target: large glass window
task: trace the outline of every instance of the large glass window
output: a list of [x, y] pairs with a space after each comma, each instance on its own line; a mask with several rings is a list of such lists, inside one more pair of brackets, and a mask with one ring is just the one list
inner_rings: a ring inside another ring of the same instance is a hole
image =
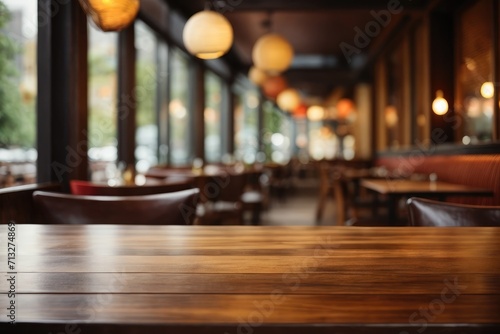
[[190, 163], [191, 156], [190, 141], [190, 136], [194, 135], [189, 131], [190, 117], [188, 111], [189, 81], [189, 77], [188, 58], [179, 50], [173, 48], [171, 53], [170, 86], [170, 94], [171, 98], [169, 103], [170, 121], [170, 163], [173, 165], [186, 165]]
[[258, 150], [258, 113], [259, 99], [256, 91], [250, 90], [247, 90], [237, 93], [235, 101], [235, 108], [234, 112], [235, 118], [235, 158], [247, 164], [251, 164], [255, 163]]
[[339, 141], [337, 136], [334, 131], [333, 127], [326, 124], [321, 120], [315, 120], [309, 122], [308, 126], [309, 134], [309, 153], [312, 158], [316, 160], [320, 160], [325, 159], [329, 160], [339, 156], [340, 155], [339, 148]]
[[0, 0], [0, 138], [0, 187], [6, 187], [21, 184], [36, 182], [36, 121], [37, 69], [36, 64], [37, 32], [37, 1]]
[[168, 126], [169, 122], [168, 111], [168, 103], [169, 99], [168, 94], [168, 47], [165, 41], [160, 41], [158, 47], [158, 66], [159, 80], [158, 84], [159, 104], [159, 122], [158, 126], [159, 136], [159, 145], [158, 159], [160, 164], [166, 164], [168, 161]]
[[474, 5], [462, 12], [459, 18], [458, 36], [460, 36], [459, 55], [460, 66], [459, 70], [458, 93], [458, 110], [463, 117], [463, 134], [459, 139], [465, 144], [483, 142], [492, 140], [493, 128], [493, 116], [494, 110], [493, 91], [498, 88], [493, 81], [493, 10], [491, 1], [477, 1]]
[[222, 106], [221, 102], [222, 84], [221, 78], [209, 71], [205, 71], [205, 107], [204, 112], [205, 134], [205, 139], [204, 143], [205, 147], [205, 158], [207, 162], [219, 162], [221, 159], [221, 126]]
[[89, 24], [89, 101], [88, 139], [89, 149], [88, 153], [89, 159], [89, 166], [91, 173], [91, 179], [95, 181], [104, 181], [114, 177], [117, 157], [117, 43], [117, 33], [103, 32], [93, 27], [93, 25]]
[[282, 164], [286, 164], [290, 160], [291, 152], [290, 138], [291, 136], [291, 118], [284, 115], [273, 103], [267, 101], [263, 104], [264, 116], [264, 137], [263, 139], [265, 152], [267, 161]]
[[137, 125], [136, 134], [136, 144], [135, 157], [137, 162], [136, 169], [138, 173], [144, 173], [152, 166], [158, 164], [158, 128], [157, 121], [158, 99], [159, 87], [162, 81], [166, 80], [166, 74], [159, 70], [158, 61], [158, 40], [155, 33], [146, 24], [141, 21], [135, 21], [135, 46], [137, 54], [136, 59], [136, 76], [137, 84], [135, 89], [137, 102], [137, 114], [136, 121]]

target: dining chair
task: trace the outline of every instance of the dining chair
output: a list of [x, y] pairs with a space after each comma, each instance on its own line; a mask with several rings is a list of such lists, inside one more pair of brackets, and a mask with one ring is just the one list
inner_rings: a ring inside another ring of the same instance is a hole
[[250, 220], [252, 225], [259, 225], [261, 220], [261, 212], [268, 207], [269, 195], [269, 190], [267, 182], [268, 178], [263, 176], [263, 172], [259, 170], [251, 170], [243, 172], [246, 176], [245, 184], [241, 199], [243, 212], [249, 212], [251, 216]]
[[43, 224], [127, 224], [150, 225], [183, 225], [192, 224], [196, 216], [196, 208], [199, 197], [199, 189], [191, 189], [168, 193], [138, 196], [96, 196], [78, 195], [40, 191], [33, 192], [33, 197], [35, 208], [35, 222]]
[[226, 172], [215, 175], [202, 175], [196, 178], [197, 186], [200, 190], [200, 205], [198, 205], [197, 214], [199, 219], [198, 223], [202, 225], [236, 224], [238, 225], [243, 223], [243, 208], [242, 197], [246, 181], [246, 175], [242, 173], [229, 173]]
[[193, 188], [193, 181], [189, 178], [177, 178], [173, 180], [155, 181], [158, 184], [146, 184], [141, 186], [135, 185], [129, 185], [109, 186], [105, 184], [99, 184], [94, 182], [81, 180], [70, 180], [70, 189], [72, 194], [77, 195], [87, 195], [110, 196], [135, 196], [156, 194], [174, 192]]
[[483, 206], [459, 204], [450, 203], [415, 197], [407, 199], [407, 205], [410, 225], [415, 226], [441, 227], [452, 226], [500, 226], [500, 206]]
[[[315, 219], [316, 223], [320, 223], [323, 217], [325, 209], [326, 203], [330, 194], [334, 196], [334, 204], [340, 205], [342, 208], [344, 205], [342, 198], [335, 198], [334, 177], [334, 173], [333, 169], [328, 162], [321, 162], [318, 167], [319, 177], [319, 193], [317, 203]], [[337, 214], [337, 220], [344, 221], [343, 210], [342, 212], [338, 211]]]

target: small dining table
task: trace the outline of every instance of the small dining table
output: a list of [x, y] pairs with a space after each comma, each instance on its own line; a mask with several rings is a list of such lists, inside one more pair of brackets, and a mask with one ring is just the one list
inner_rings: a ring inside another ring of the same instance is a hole
[[490, 197], [494, 195], [494, 190], [475, 187], [460, 184], [456, 184], [440, 181], [418, 180], [408, 179], [361, 179], [361, 186], [380, 195], [386, 195], [388, 198], [388, 221], [394, 223], [398, 220], [398, 205], [401, 198], [417, 197], [434, 198], [443, 201], [448, 197], [463, 196], [486, 197]]
[[[492, 333], [500, 331], [500, 242], [500, 228], [353, 227], [186, 226], [105, 225], [42, 225], [18, 224], [9, 232], [7, 225], [0, 226], [1, 254], [0, 333], [74, 333], [119, 334], [200, 333], [204, 334], [245, 333], [419, 333], [423, 332], [468, 333]], [[13, 232], [15, 249], [8, 256], [7, 245]], [[8, 268], [8, 257], [12, 257], [13, 267]]]

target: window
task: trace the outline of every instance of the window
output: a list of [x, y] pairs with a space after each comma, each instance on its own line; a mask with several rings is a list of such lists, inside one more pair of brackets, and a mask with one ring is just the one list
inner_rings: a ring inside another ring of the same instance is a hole
[[89, 166], [91, 174], [91, 179], [95, 181], [105, 181], [114, 177], [117, 157], [117, 45], [117, 33], [103, 32], [95, 28], [89, 24], [89, 55], [88, 59], [89, 71], [89, 118], [88, 122]]
[[[146, 24], [141, 21], [135, 21], [135, 28], [136, 68], [136, 90], [135, 88], [137, 102], [136, 133], [136, 147], [135, 151], [136, 165], [136, 171], [139, 173], [145, 173], [150, 167], [158, 164], [158, 133], [157, 116], [159, 87], [165, 87], [164, 82], [166, 79], [166, 68], [161, 68], [158, 64], [158, 51], [159, 49], [158, 40], [154, 32]], [[159, 71], [160, 67], [163, 71]]]
[[221, 126], [222, 106], [221, 102], [222, 84], [222, 80], [212, 72], [206, 70], [205, 75], [205, 107], [204, 112], [205, 134], [205, 139], [204, 143], [205, 147], [205, 158], [207, 162], [220, 162], [222, 145], [221, 140]]
[[306, 118], [298, 117], [294, 119], [295, 125], [295, 139], [294, 148], [295, 150], [294, 155], [298, 156], [301, 161], [307, 161], [309, 156], [307, 148], [308, 143], [309, 139], [307, 131], [308, 126]]
[[494, 111], [493, 90], [498, 88], [493, 82], [493, 14], [493, 10], [490, 1], [478, 1], [459, 15], [459, 25], [458, 33], [461, 38], [458, 52], [460, 65], [459, 70], [458, 93], [458, 110], [461, 114], [463, 119], [463, 135], [458, 139], [465, 144], [491, 141], [493, 132], [493, 115]]
[[256, 160], [258, 149], [258, 113], [259, 99], [256, 91], [252, 90], [243, 90], [236, 94], [234, 115], [235, 119], [235, 158], [247, 164], [253, 164]]
[[168, 127], [169, 123], [168, 110], [168, 61], [169, 57], [168, 52], [168, 47], [165, 41], [159, 41], [158, 58], [159, 56], [158, 65], [159, 67], [158, 72], [160, 76], [158, 84], [159, 98], [159, 116], [158, 118], [159, 122], [158, 126], [159, 136], [159, 145], [158, 159], [160, 164], [164, 164], [168, 163]]
[[6, 187], [16, 185], [36, 182], [36, 127], [37, 63], [36, 53], [37, 43], [37, 1], [0, 0], [0, 139], [0, 187]]
[[264, 137], [263, 139], [265, 152], [267, 161], [282, 164], [286, 164], [290, 160], [291, 144], [290, 146], [291, 126], [291, 121], [290, 117], [286, 117], [273, 103], [267, 101], [263, 104], [264, 114]]
[[170, 100], [169, 104], [170, 122], [170, 146], [171, 150], [169, 156], [171, 165], [186, 165], [190, 163], [191, 156], [190, 139], [193, 135], [190, 131], [190, 116], [188, 112], [189, 78], [188, 59], [179, 49], [172, 49], [171, 57], [170, 80]]
[[323, 123], [323, 121], [309, 121], [309, 153], [312, 158], [316, 160], [328, 159], [332, 159], [340, 155], [339, 146], [339, 142], [338, 138], [333, 129], [334, 128]]

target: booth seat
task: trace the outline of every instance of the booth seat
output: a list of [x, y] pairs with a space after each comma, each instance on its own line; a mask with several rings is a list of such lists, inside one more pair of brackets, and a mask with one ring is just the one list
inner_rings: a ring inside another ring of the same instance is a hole
[[375, 166], [380, 167], [384, 167], [394, 175], [407, 176], [416, 173], [427, 174], [436, 173], [438, 180], [447, 182], [482, 188], [491, 189], [495, 192], [493, 197], [451, 197], [447, 199], [448, 202], [464, 204], [479, 205], [500, 205], [500, 154], [470, 155], [435, 155], [431, 156], [427, 155], [423, 152], [416, 152], [407, 156], [380, 157], [375, 160]]

